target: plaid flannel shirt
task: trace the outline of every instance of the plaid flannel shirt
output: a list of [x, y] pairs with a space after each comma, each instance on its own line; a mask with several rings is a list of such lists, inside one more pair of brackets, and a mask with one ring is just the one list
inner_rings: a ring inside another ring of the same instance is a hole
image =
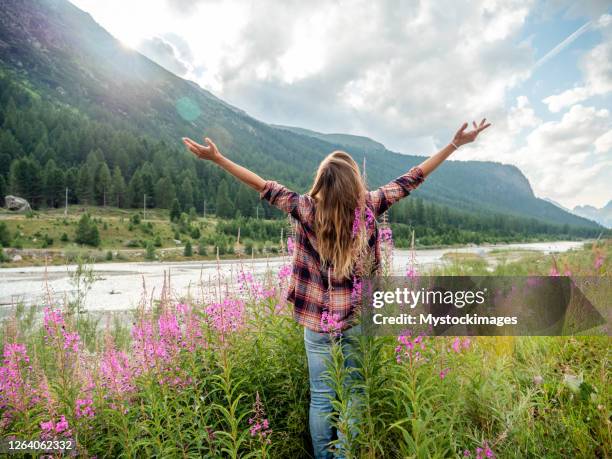
[[[321, 324], [323, 312], [333, 313], [346, 329], [353, 318], [356, 302], [352, 300], [353, 279], [337, 279], [333, 274], [333, 270], [323, 266], [317, 250], [317, 242], [314, 229], [315, 213], [315, 202], [310, 196], [299, 194], [274, 181], [267, 181], [260, 197], [281, 210], [291, 215], [297, 222], [292, 267], [292, 274], [286, 299], [294, 305], [294, 318], [300, 324], [316, 332], [323, 332]], [[418, 167], [414, 167], [410, 171], [376, 190], [367, 193], [365, 202], [376, 218], [387, 210], [391, 206], [420, 185], [424, 181], [423, 171]], [[380, 259], [377, 224], [368, 233], [369, 248], [374, 252], [376, 264]]]

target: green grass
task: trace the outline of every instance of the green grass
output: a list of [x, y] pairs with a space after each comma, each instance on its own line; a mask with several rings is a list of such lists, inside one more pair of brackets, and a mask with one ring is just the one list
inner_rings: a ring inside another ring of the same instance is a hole
[[[217, 257], [216, 248], [221, 244], [220, 258], [235, 258], [238, 251], [246, 256], [264, 256], [277, 253], [280, 247], [280, 229], [276, 237], [243, 238], [240, 243], [236, 240], [241, 222], [233, 220], [224, 223], [224, 228], [219, 230], [219, 220], [213, 217], [204, 218], [196, 216], [187, 219], [184, 225], [170, 222], [167, 210], [157, 209], [147, 210], [145, 221], [141, 210], [93, 206], [70, 206], [66, 217], [63, 209], [51, 209], [24, 214], [17, 214], [6, 211], [0, 211], [0, 223], [5, 224], [12, 239], [9, 248], [19, 249], [22, 260], [17, 262], [4, 262], [0, 266], [19, 266], [53, 264], [62, 264], [80, 259], [97, 262], [112, 261], [145, 261], [147, 244], [157, 242], [155, 246], [155, 259], [164, 261], [211, 260]], [[95, 222], [100, 234], [100, 246], [92, 247], [74, 242], [79, 219], [87, 212]], [[183, 247], [188, 240], [193, 245], [193, 254], [190, 258], [183, 255]], [[205, 239], [206, 255], [199, 255], [198, 248], [200, 239]], [[191, 230], [197, 228], [200, 238], [195, 238]], [[254, 226], [267, 225], [266, 221], [260, 220]], [[236, 227], [235, 235], [231, 230], [232, 225]]]

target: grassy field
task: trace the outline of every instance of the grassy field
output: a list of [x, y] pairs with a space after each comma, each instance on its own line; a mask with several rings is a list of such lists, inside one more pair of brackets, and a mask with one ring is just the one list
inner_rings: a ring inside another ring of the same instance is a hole
[[[211, 293], [216, 300], [171, 297], [169, 285], [159, 298], [141, 306], [128, 324], [115, 320], [102, 325], [87, 314], [73, 314], [73, 305], [49, 305], [48, 309], [17, 307], [14, 317], [3, 322], [4, 363], [0, 370], [0, 435], [4, 438], [77, 438], [80, 457], [210, 457], [307, 458], [310, 454], [308, 426], [308, 382], [301, 328], [291, 319], [291, 307], [282, 300], [288, 283], [285, 269], [257, 280], [245, 272], [237, 286], [223, 281]], [[610, 369], [611, 346], [608, 328], [589, 331], [602, 336], [558, 337], [423, 337], [405, 336], [401, 342], [393, 337], [361, 338], [359, 342], [362, 382], [358, 387], [362, 405], [345, 452], [347, 457], [360, 458], [402, 457], [605, 458], [612, 456]], [[518, 259], [498, 263], [493, 275], [559, 274], [586, 275], [609, 278], [612, 242], [605, 241], [554, 257], [529, 253]], [[340, 432], [347, 432], [351, 407], [342, 354], [336, 345], [327, 375], [337, 391], [332, 422]], [[456, 259], [454, 263], [437, 271], [440, 275], [491, 275], [476, 259]], [[610, 316], [609, 302], [604, 298], [602, 314]]]
[[[267, 232], [266, 237], [244, 238], [238, 241], [238, 230], [234, 234], [226, 228], [219, 230], [218, 219], [192, 215], [176, 222], [169, 221], [168, 211], [157, 209], [147, 211], [145, 221], [142, 211], [113, 208], [70, 206], [66, 217], [63, 209], [53, 209], [26, 214], [18, 214], [0, 211], [0, 224], [4, 224], [11, 238], [11, 243], [5, 250], [7, 256], [0, 266], [16, 266], [58, 264], [80, 260], [101, 262], [106, 261], [138, 261], [149, 260], [180, 261], [194, 259], [214, 259], [217, 255], [217, 247], [221, 248], [219, 258], [235, 257], [237, 252], [257, 256], [277, 253], [280, 249], [281, 230], [274, 237]], [[86, 213], [91, 216], [99, 232], [100, 244], [94, 247], [75, 242], [79, 220]], [[280, 225], [285, 223], [260, 220], [249, 225], [261, 226]], [[192, 247], [192, 254], [186, 257], [185, 248], [188, 241]], [[19, 254], [21, 261], [11, 261], [14, 254]], [[147, 244], [153, 246], [147, 254]], [[236, 223], [236, 230], [241, 224]]]

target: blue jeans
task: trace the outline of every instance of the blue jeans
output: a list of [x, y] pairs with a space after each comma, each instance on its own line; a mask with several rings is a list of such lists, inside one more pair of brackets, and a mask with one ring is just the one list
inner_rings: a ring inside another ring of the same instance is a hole
[[[335, 392], [324, 375], [330, 359], [332, 342], [329, 334], [316, 332], [304, 327], [304, 339], [309, 371], [310, 392], [311, 396], [309, 415], [309, 424], [314, 454], [315, 459], [327, 459], [332, 458], [332, 453], [328, 450], [329, 444], [333, 439], [334, 432], [329, 419], [329, 415], [332, 411], [332, 400], [335, 396]], [[358, 325], [344, 331], [340, 337], [344, 359], [345, 368], [357, 368], [357, 362], [355, 358], [356, 346], [352, 338], [361, 335], [361, 326]], [[341, 451], [337, 451], [335, 457], [338, 458], [343, 457]], [[357, 378], [356, 372], [351, 372], [352, 378]]]

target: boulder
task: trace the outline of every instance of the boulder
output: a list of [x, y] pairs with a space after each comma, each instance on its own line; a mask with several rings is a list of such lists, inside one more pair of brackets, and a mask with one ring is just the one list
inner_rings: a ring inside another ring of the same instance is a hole
[[11, 195], [7, 195], [5, 198], [5, 204], [8, 210], [19, 212], [24, 212], [31, 211], [31, 207], [26, 199]]

